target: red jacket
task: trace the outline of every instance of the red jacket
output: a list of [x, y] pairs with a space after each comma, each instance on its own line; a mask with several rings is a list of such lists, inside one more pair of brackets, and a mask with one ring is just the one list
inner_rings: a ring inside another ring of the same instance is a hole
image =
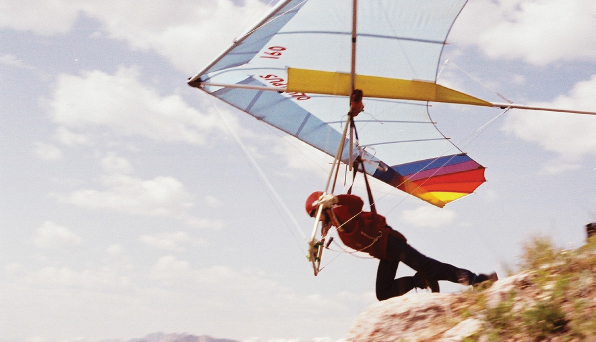
[[353, 195], [344, 194], [337, 196], [338, 202], [333, 208], [332, 222], [334, 226], [338, 228], [338, 234], [344, 244], [349, 247], [355, 250], [365, 252], [378, 259], [384, 259], [386, 255], [387, 245], [387, 239], [390, 234], [405, 240], [404, 236], [390, 228], [386, 223], [385, 217], [371, 212], [362, 211], [364, 203], [360, 197]]

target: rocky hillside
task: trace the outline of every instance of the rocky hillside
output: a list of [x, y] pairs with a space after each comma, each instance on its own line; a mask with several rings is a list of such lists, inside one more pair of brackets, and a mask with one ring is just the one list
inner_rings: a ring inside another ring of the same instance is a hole
[[347, 341], [487, 341], [596, 341], [596, 237], [592, 237], [588, 244], [576, 250], [555, 249], [547, 239], [535, 239], [525, 247], [519, 274], [457, 294], [423, 293], [395, 298], [372, 305], [356, 319], [347, 336]]

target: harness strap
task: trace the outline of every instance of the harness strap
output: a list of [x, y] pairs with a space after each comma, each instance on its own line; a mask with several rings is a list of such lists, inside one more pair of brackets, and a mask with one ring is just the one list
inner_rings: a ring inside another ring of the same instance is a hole
[[363, 175], [366, 187], [368, 198], [370, 210], [376, 216], [377, 213], [374, 200], [366, 172], [365, 173], [364, 163], [360, 156], [359, 156], [354, 160], [353, 177], [352, 184], [346, 193], [351, 194], [353, 185], [359, 168], [361, 167], [361, 171]]
[[369, 202], [369, 206], [372, 213], [375, 214], [375, 218], [377, 213], [376, 208], [371, 189], [369, 183], [367, 175], [365, 171], [364, 163], [360, 157], [356, 158], [359, 162], [359, 163], [362, 168], [362, 172], [365, 182], [368, 198]]

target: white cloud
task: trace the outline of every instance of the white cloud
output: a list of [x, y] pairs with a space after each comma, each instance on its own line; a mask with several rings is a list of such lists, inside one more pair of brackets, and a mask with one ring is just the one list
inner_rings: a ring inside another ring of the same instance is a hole
[[40, 142], [34, 143], [34, 151], [35, 155], [41, 159], [48, 160], [58, 160], [63, 158], [63, 152], [57, 147], [53, 145]]
[[277, 283], [261, 275], [256, 274], [248, 270], [241, 272], [226, 266], [213, 266], [205, 268], [195, 269], [188, 261], [179, 259], [171, 255], [159, 258], [152, 270], [152, 276], [166, 285], [181, 284], [185, 282], [194, 287], [198, 286], [208, 289], [217, 289], [225, 292], [232, 293], [239, 291], [243, 292], [247, 295], [263, 295], [273, 291], [278, 292], [286, 292], [287, 289], [279, 287]]
[[[573, 164], [586, 156], [596, 154], [596, 122], [594, 115], [585, 115], [561, 113], [519, 111], [515, 111], [507, 117], [503, 127], [505, 131], [512, 133], [519, 138], [538, 144], [548, 151], [558, 153], [560, 161], [556, 164], [564, 163], [568, 164], [565, 168], [574, 167]], [[582, 110], [594, 110], [596, 106], [596, 99], [593, 95], [596, 91], [596, 74], [589, 80], [577, 83], [568, 94], [559, 96], [549, 103], [535, 103], [535, 106]]]
[[129, 168], [128, 164], [114, 155], [108, 155], [108, 160], [104, 159], [102, 163], [107, 170], [115, 172], [101, 177], [100, 181], [104, 187], [104, 190], [90, 189], [75, 190], [67, 194], [51, 194], [61, 202], [94, 210], [120, 212], [135, 215], [156, 216], [169, 217], [181, 220], [188, 225], [193, 227], [218, 230], [226, 225], [223, 220], [212, 218], [198, 218], [188, 212], [195, 206], [192, 196], [180, 181], [172, 177], [166, 177], [162, 176], [151, 179], [145, 180], [122, 174], [116, 172], [121, 171], [125, 171]]
[[[121, 68], [113, 75], [98, 71], [88, 71], [79, 76], [64, 74], [59, 76], [52, 97], [49, 102], [52, 117], [54, 121], [68, 128], [61, 131], [60, 136], [64, 142], [76, 143], [84, 141], [80, 135], [67, 135], [73, 130], [86, 130], [90, 132], [97, 128], [108, 129], [125, 136], [139, 136], [167, 142], [183, 142], [202, 145], [210, 132], [221, 127], [215, 114], [204, 114], [186, 104], [179, 95], [162, 96], [155, 90], [139, 80], [139, 74], [136, 68]], [[79, 137], [78, 141], [73, 139]]]
[[18, 30], [25, 30], [32, 31], [41, 35], [49, 35], [62, 34], [69, 31], [79, 15], [80, 8], [67, 0], [39, 1], [4, 0], [0, 2], [0, 27]]
[[49, 284], [93, 290], [109, 289], [130, 288], [131, 284], [128, 278], [109, 271], [96, 271], [90, 270], [76, 271], [66, 267], [61, 268], [51, 267], [47, 267], [29, 275], [30, 281], [39, 282], [43, 284]]
[[218, 208], [223, 206], [223, 204], [220, 200], [215, 197], [211, 196], [205, 196], [205, 200], [208, 206], [214, 208]]
[[563, 160], [557, 159], [551, 161], [542, 167], [542, 172], [548, 174], [558, 174], [563, 173], [569, 171], [581, 169], [581, 165], [576, 163], [568, 163]]
[[26, 64], [21, 60], [17, 57], [11, 54], [0, 54], [0, 64], [21, 68], [33, 70], [35, 68], [31, 66]]
[[131, 214], [155, 216], [166, 216], [180, 218], [188, 218], [186, 213], [193, 205], [191, 198], [181, 182], [171, 177], [158, 177], [148, 180], [144, 180], [124, 175], [109, 175], [101, 177], [102, 183], [108, 188], [104, 191], [91, 189], [74, 191], [67, 195], [58, 195], [59, 199], [63, 202], [91, 209], [123, 212]]
[[166, 250], [179, 251], [184, 250], [183, 244], [200, 245], [205, 243], [202, 239], [191, 238], [186, 232], [178, 231], [180, 232], [168, 233], [164, 233], [153, 235], [144, 235], [139, 238], [144, 243], [154, 248]]
[[226, 226], [226, 224], [223, 220], [217, 219], [205, 219], [191, 218], [187, 218], [185, 222], [188, 224], [197, 228], [211, 229], [216, 230], [221, 229]]
[[23, 269], [23, 265], [19, 263], [7, 263], [9, 264], [5, 264], [3, 270], [8, 274], [15, 274], [21, 270]]
[[334, 160], [330, 156], [291, 136], [286, 135], [279, 139], [272, 139], [271, 144], [273, 147], [273, 152], [285, 159], [288, 167], [295, 170], [308, 171], [318, 174], [323, 170], [327, 173], [330, 163]]
[[446, 209], [427, 206], [422, 206], [412, 210], [406, 210], [402, 211], [402, 219], [407, 222], [418, 227], [428, 227], [437, 228], [449, 224], [455, 219], [456, 215], [453, 211]]
[[487, 188], [489, 189], [482, 189], [480, 192], [482, 197], [484, 201], [489, 202], [496, 202], [494, 201], [498, 200], [499, 196], [498, 192], [493, 189]]
[[213, 59], [231, 43], [233, 39], [254, 23], [246, 21], [252, 17], [254, 22], [268, 10], [266, 5], [257, 0], [249, 0], [243, 1], [243, 6], [236, 6], [232, 0], [191, 0], [177, 1], [174, 7], [168, 0], [153, 1], [149, 4], [143, 3], [142, 7], [133, 2], [124, 4], [117, 0], [103, 2], [93, 2], [87, 5], [85, 10], [87, 14], [101, 22], [110, 37], [126, 41], [133, 48], [145, 50], [151, 49], [170, 60], [172, 64], [182, 70], [193, 73]]
[[78, 133], [73, 132], [65, 127], [60, 127], [55, 130], [54, 138], [59, 142], [67, 146], [85, 145], [90, 143], [90, 139], [86, 135]]
[[[343, 291], [337, 293], [304, 295], [295, 292], [277, 282], [261, 271], [252, 269], [240, 270], [224, 266], [196, 267], [189, 261], [169, 255], [160, 258], [149, 268], [142, 267], [142, 272], [126, 273], [103, 266], [99, 269], [90, 268], [82, 270], [71, 267], [47, 267], [37, 270], [20, 269], [12, 274], [6, 290], [6, 297], [14, 299], [7, 302], [6, 308], [15, 312], [26, 321], [25, 316], [34, 322], [54, 312], [63, 312], [69, 319], [99, 319], [103, 317], [116, 317], [116, 321], [108, 321], [98, 327], [110, 329], [130, 329], [130, 322], [123, 324], [121, 318], [136, 317], [135, 322], [143, 322], [132, 326], [138, 330], [145, 330], [159, 324], [167, 329], [192, 329], [198, 320], [210, 326], [213, 332], [220, 335], [229, 329], [230, 310], [233, 310], [234, 320], [240, 322], [239, 331], [253, 335], [257, 332], [272, 336], [304, 336], [304, 327], [325, 325], [325, 329], [313, 333], [323, 337], [327, 331], [345, 331], [351, 318], [374, 300], [370, 295], [350, 294]], [[19, 309], [25, 304], [35, 306], [40, 309], [27, 312]], [[269, 321], [267, 330], [255, 329], [255, 324]], [[88, 328], [84, 327], [78, 334], [86, 336]], [[64, 318], [49, 321], [56, 325]], [[55, 340], [65, 340], [72, 337], [67, 335]], [[95, 341], [103, 338], [100, 334], [94, 337]], [[91, 313], [88, 309], [90, 304], [95, 308]]]
[[37, 235], [35, 239], [35, 244], [40, 247], [45, 248], [56, 247], [63, 247], [67, 246], [78, 245], [82, 242], [81, 238], [73, 233], [68, 229], [66, 227], [60, 226], [55, 223], [51, 221], [45, 221], [36, 231]]
[[111, 257], [115, 257], [121, 254], [123, 249], [123, 248], [121, 245], [117, 244], [112, 244], [106, 249], [106, 253]]
[[[326, 295], [318, 294], [300, 295], [257, 271], [248, 269], [240, 271], [226, 266], [214, 266], [198, 268], [193, 267], [191, 262], [169, 255], [159, 259], [151, 270], [150, 274], [164, 289], [170, 289], [178, 295], [185, 292], [191, 293], [202, 305], [209, 305], [211, 313], [228, 312], [232, 308], [238, 316], [245, 317], [242, 324], [252, 324], [258, 321], [268, 321], [273, 329], [269, 329], [268, 334], [275, 335], [287, 336], [291, 329], [284, 323], [289, 319], [296, 325], [312, 324], [313, 317], [328, 317], [327, 314], [335, 313], [334, 319], [326, 322], [331, 325], [338, 325], [337, 316], [338, 311], [347, 319], [355, 313], [353, 307], [359, 308], [366, 304], [370, 303], [370, 299], [364, 299], [354, 293], [350, 296], [342, 292]], [[284, 312], [283, 317], [279, 317], [280, 312]], [[200, 293], [205, 294], [197, 298]]]
[[198, 71], [198, 67], [205, 65], [227, 47], [242, 31], [247, 29], [247, 19], [257, 13], [257, 17], [253, 21], [264, 14], [268, 8], [261, 2], [257, 0], [245, 0], [243, 6], [237, 6], [230, 0], [221, 0], [177, 1], [174, 7], [167, 1], [153, 1], [149, 4], [138, 5], [134, 3], [123, 4], [116, 0], [104, 2], [93, 2], [93, 6], [87, 6], [86, 13], [99, 20], [112, 38], [123, 40], [134, 48], [145, 50], [151, 49], [164, 56], [180, 69], [190, 72]]
[[99, 22], [108, 37], [127, 42], [133, 49], [144, 50], [152, 50], [169, 59], [174, 66], [191, 74], [198, 71], [232, 43], [234, 39], [268, 11], [269, 7], [259, 0], [244, 0], [242, 6], [235, 5], [233, 0], [177, 0], [174, 6], [169, 0], [139, 1], [128, 1], [124, 2], [117, 0], [93, 1], [48, 0], [33, 2], [26, 2], [15, 0], [0, 1], [0, 26], [17, 30], [28, 30], [43, 35], [63, 34], [71, 30], [78, 17], [82, 14]]
[[175, 256], [165, 256], [160, 258], [155, 265], [152, 270], [152, 275], [156, 278], [161, 280], [166, 283], [170, 283], [174, 284], [178, 281], [187, 281], [191, 279], [193, 271], [191, 269], [190, 263], [185, 260], [178, 260]]
[[580, 59], [587, 60], [594, 60], [596, 55], [596, 36], [588, 33], [596, 31], [596, 22], [593, 18], [596, 14], [596, 7], [594, 2], [589, 0], [504, 0], [500, 1], [484, 0], [470, 1], [456, 22], [451, 37], [452, 42], [477, 45], [487, 56], [494, 58], [521, 59], [534, 64], [542, 65], [556, 61], [564, 61]]
[[101, 164], [102, 168], [108, 173], [113, 174], [128, 174], [132, 173], [133, 169], [132, 165], [130, 163], [127, 159], [117, 156], [115, 152], [109, 152], [103, 160], [102, 158]]

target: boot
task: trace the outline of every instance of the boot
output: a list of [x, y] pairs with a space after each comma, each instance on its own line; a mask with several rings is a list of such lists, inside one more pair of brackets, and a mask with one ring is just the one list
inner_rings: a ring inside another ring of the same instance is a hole
[[428, 288], [434, 293], [438, 293], [440, 292], [440, 288], [437, 280], [425, 278], [420, 272], [417, 272], [413, 277], [413, 281], [414, 287], [422, 289], [426, 289]]

